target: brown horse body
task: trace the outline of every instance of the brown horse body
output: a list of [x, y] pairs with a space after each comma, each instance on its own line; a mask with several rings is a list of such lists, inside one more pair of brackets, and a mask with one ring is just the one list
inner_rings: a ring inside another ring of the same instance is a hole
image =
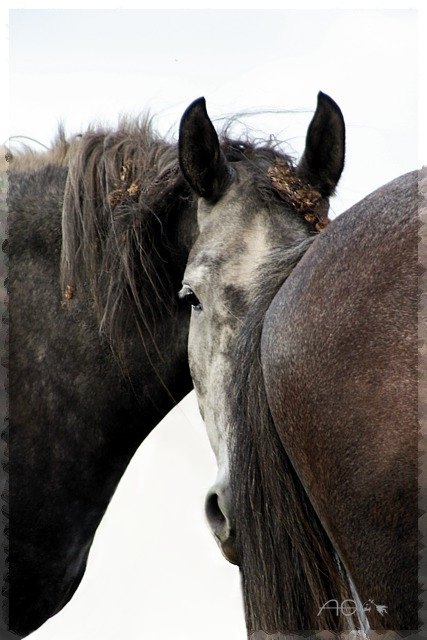
[[268, 401], [278, 434], [317, 513], [355, 585], [362, 602], [372, 601], [387, 606], [387, 614], [380, 615], [373, 607], [368, 616], [372, 628], [417, 629], [417, 490], [417, 256], [418, 210], [417, 171], [401, 177], [375, 192], [331, 223], [307, 252], [278, 292], [266, 314], [261, 345], [262, 364]]

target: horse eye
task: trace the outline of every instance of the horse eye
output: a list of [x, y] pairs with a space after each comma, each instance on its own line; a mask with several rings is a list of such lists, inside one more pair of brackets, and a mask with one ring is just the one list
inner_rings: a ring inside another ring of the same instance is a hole
[[193, 290], [187, 285], [184, 285], [178, 294], [178, 297], [186, 301], [194, 310], [199, 311], [203, 309], [202, 305]]

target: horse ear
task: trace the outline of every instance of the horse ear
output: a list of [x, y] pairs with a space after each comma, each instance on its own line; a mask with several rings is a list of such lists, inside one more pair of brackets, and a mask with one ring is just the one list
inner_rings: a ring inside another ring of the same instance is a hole
[[186, 110], [181, 119], [179, 134], [179, 163], [184, 176], [194, 191], [200, 196], [210, 200], [216, 200], [222, 195], [230, 181], [231, 173], [226, 159], [220, 147], [218, 136], [212, 123], [207, 113], [205, 99], [201, 97], [193, 102]]
[[342, 172], [344, 166], [345, 150], [345, 125], [342, 113], [337, 104], [326, 94], [319, 92], [316, 111], [307, 131], [305, 150], [297, 169], [298, 175], [306, 179], [310, 184], [318, 189], [323, 196], [327, 197], [333, 194]]

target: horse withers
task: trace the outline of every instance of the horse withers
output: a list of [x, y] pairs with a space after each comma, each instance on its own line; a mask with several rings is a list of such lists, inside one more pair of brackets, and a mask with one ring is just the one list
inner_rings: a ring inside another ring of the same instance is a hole
[[192, 306], [189, 337], [190, 368], [200, 408], [218, 464], [218, 479], [206, 499], [207, 520], [226, 558], [240, 566], [248, 632], [288, 633], [302, 630], [417, 629], [417, 425], [414, 398], [416, 386], [416, 330], [417, 180], [416, 172], [387, 185], [332, 222], [328, 220], [329, 199], [338, 183], [344, 164], [345, 128], [340, 108], [326, 95], [319, 93], [317, 109], [308, 130], [304, 155], [297, 165], [272, 145], [254, 146], [239, 155], [239, 144], [232, 163], [224, 155], [202, 98], [192, 104], [182, 118], [179, 145], [181, 169], [198, 197], [199, 235], [189, 255], [180, 296]]

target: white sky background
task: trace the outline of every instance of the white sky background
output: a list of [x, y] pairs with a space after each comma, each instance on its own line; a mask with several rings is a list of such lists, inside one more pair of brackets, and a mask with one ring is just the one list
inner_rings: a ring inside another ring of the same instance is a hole
[[[426, 127], [417, 118], [426, 106], [419, 81], [425, 50], [417, 49], [417, 31], [425, 37], [425, 9], [418, 20], [415, 10], [380, 10], [228, 10], [143, 10], [91, 11], [30, 10], [30, 3], [23, 1], [18, 4], [29, 9], [10, 13], [10, 70], [9, 117], [5, 112], [5, 101], [0, 106], [0, 143], [11, 135], [28, 135], [48, 145], [61, 120], [69, 133], [77, 133], [96, 120], [115, 124], [119, 113], [137, 114], [149, 107], [161, 132], [176, 132], [181, 114], [192, 100], [204, 94], [212, 118], [244, 111], [278, 110], [245, 119], [261, 138], [273, 134], [290, 143], [292, 152], [300, 154], [319, 88], [332, 96], [342, 108], [347, 126], [347, 158], [345, 172], [332, 207], [338, 214], [378, 186], [403, 173], [427, 163]], [[144, 640], [244, 639], [238, 571], [223, 560], [204, 523], [203, 497], [215, 477], [215, 464], [192, 395], [165, 419], [137, 452], [113, 500], [96, 537], [85, 578], [69, 606], [30, 637], [36, 640], [106, 640], [127, 637]], [[1, 74], [7, 74], [5, 39], [2, 40]], [[415, 6], [415, 2], [399, 2], [400, 7]], [[2, 12], [3, 35], [8, 17]]]

